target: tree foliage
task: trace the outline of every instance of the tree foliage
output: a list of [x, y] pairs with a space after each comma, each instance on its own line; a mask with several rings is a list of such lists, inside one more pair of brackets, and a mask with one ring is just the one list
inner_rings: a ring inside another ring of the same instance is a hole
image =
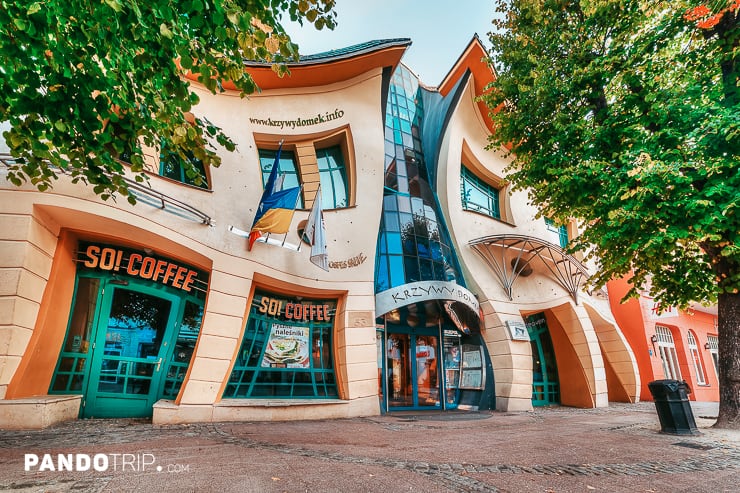
[[0, 0], [0, 121], [9, 122], [11, 129], [3, 134], [17, 163], [10, 167], [7, 178], [17, 186], [28, 180], [42, 191], [50, 187], [60, 171], [69, 173], [74, 181], [88, 182], [103, 199], [116, 194], [128, 195], [121, 158], [127, 162], [137, 181], [144, 181], [142, 145], [167, 149], [180, 155], [186, 175], [199, 181], [198, 172], [188, 159], [193, 156], [208, 166], [218, 166], [221, 160], [215, 151], [217, 144], [233, 151], [233, 141], [206, 118], [193, 118], [189, 112], [199, 101], [183, 74], [190, 70], [211, 93], [220, 91], [225, 80], [232, 81], [244, 96], [258, 90], [249, 74], [244, 70], [243, 59], [270, 63], [281, 76], [288, 70], [281, 63], [298, 59], [297, 46], [292, 43], [279, 22], [286, 13], [293, 21], [313, 23], [318, 29], [335, 27], [334, 0], [190, 0], [176, 1], [83, 0], [17, 1]]
[[[740, 43], [739, 2], [723, 0], [704, 7], [692, 0], [497, 0], [496, 30], [491, 36], [497, 77], [487, 98], [497, 129], [491, 140], [491, 146], [508, 145], [514, 157], [508, 175], [518, 189], [528, 189], [531, 200], [546, 216], [565, 221], [574, 217], [584, 222], [582, 234], [573, 241], [572, 248], [586, 250], [601, 268], [591, 281], [600, 286], [613, 278], [633, 274], [631, 296], [647, 285], [659, 303], [684, 307], [691, 301], [720, 302], [720, 333], [738, 340], [738, 315], [723, 318], [723, 301], [740, 308], [740, 258], [738, 209], [740, 205], [740, 100], [738, 86]], [[740, 404], [740, 367], [726, 368], [723, 376], [734, 379], [735, 402]]]

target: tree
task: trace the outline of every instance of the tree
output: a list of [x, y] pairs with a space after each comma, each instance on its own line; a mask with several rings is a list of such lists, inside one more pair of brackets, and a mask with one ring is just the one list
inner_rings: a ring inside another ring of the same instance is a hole
[[716, 426], [740, 428], [740, 258], [738, 209], [740, 205], [740, 107], [738, 92], [740, 29], [738, 25], [739, 1], [723, 2], [722, 10], [699, 9], [694, 0], [497, 0], [496, 29], [491, 36], [497, 78], [486, 98], [496, 128], [490, 146], [507, 146], [513, 157], [508, 176], [518, 189], [525, 189], [542, 214], [563, 222], [571, 217], [583, 221], [583, 233], [572, 242], [571, 250], [581, 249], [598, 262], [600, 268], [591, 281], [597, 287], [616, 277], [632, 275], [631, 297], [650, 282], [650, 293], [664, 306], [685, 306], [692, 301], [719, 304], [720, 415]]
[[142, 144], [179, 155], [185, 174], [198, 185], [201, 178], [193, 159], [211, 167], [220, 165], [215, 143], [231, 151], [235, 147], [231, 139], [207, 119], [194, 117], [190, 111], [199, 102], [184, 76], [190, 70], [211, 93], [221, 90], [224, 80], [232, 81], [243, 96], [258, 90], [243, 64], [244, 59], [269, 63], [281, 76], [288, 71], [282, 62], [298, 59], [297, 46], [292, 43], [279, 22], [286, 11], [292, 21], [313, 23], [318, 29], [335, 27], [334, 0], [198, 0], [137, 2], [122, 0], [60, 0], [19, 2], [0, 0], [0, 122], [10, 122], [11, 129], [3, 134], [17, 164], [11, 165], [6, 178], [16, 185], [29, 181], [42, 191], [48, 189], [61, 171], [70, 174], [73, 182], [88, 182], [104, 200], [119, 193], [135, 203], [123, 178], [125, 161], [138, 182], [144, 182]]

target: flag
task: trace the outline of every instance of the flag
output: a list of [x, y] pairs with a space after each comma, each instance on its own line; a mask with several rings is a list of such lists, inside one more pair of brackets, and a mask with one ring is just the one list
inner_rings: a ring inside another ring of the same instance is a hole
[[282, 143], [276, 154], [275, 160], [260, 201], [249, 236], [248, 247], [250, 251], [254, 243], [264, 233], [272, 233], [283, 234], [288, 233], [300, 191], [300, 187], [294, 187], [289, 189], [276, 191], [277, 177]]
[[312, 263], [326, 271], [329, 271], [325, 229], [321, 201], [321, 190], [319, 186], [304, 231], [304, 236], [308, 241], [311, 246], [311, 253], [310, 260]]
[[282, 190], [285, 178], [285, 174], [284, 173], [278, 175], [273, 186], [273, 192], [277, 192], [281, 190]]

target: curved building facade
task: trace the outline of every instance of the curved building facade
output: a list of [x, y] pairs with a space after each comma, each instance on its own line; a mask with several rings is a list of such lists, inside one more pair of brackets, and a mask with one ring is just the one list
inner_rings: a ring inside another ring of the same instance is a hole
[[[499, 153], [485, 150], [491, 125], [478, 98], [493, 75], [475, 38], [437, 89], [425, 86], [400, 62], [410, 39], [374, 41], [305, 58], [291, 66], [291, 77], [279, 78], [265, 65], [245, 65], [263, 91], [243, 99], [226, 84], [225, 92], [214, 95], [192, 82], [201, 102], [194, 111], [222, 127], [237, 145], [237, 152], [223, 154], [220, 168], [202, 169], [206, 183], [195, 184], [163, 149], [146, 149], [149, 184], [131, 186], [138, 203], [103, 201], [90, 190], [62, 176], [49, 192], [0, 183], [0, 305], [0, 427], [44, 427], [66, 418], [151, 416], [155, 423], [244, 420], [282, 420], [361, 416], [412, 409], [483, 409], [518, 410], [551, 403], [589, 407], [606, 405], [608, 399], [635, 401], [640, 387], [633, 356], [608, 311], [608, 302], [581, 290], [589, 269], [558, 246], [561, 237], [577, 233], [572, 224], [564, 228], [536, 219], [524, 193], [510, 193], [503, 170], [508, 162]], [[266, 182], [277, 165], [284, 189], [300, 185], [287, 234], [265, 234], [249, 249], [244, 235], [252, 226]], [[305, 224], [320, 192], [328, 256], [327, 270], [312, 262], [311, 247], [303, 241]], [[0, 148], [0, 161], [13, 159]]]

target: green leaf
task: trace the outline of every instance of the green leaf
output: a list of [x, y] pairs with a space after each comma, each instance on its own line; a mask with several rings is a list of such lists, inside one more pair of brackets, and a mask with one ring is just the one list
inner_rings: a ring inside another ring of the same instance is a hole
[[121, 4], [119, 0], [105, 0], [105, 3], [112, 9], [116, 12], [120, 12], [123, 10]]
[[172, 39], [173, 37], [173, 33], [165, 23], [161, 23], [159, 27], [159, 31], [162, 36], [168, 39]]

